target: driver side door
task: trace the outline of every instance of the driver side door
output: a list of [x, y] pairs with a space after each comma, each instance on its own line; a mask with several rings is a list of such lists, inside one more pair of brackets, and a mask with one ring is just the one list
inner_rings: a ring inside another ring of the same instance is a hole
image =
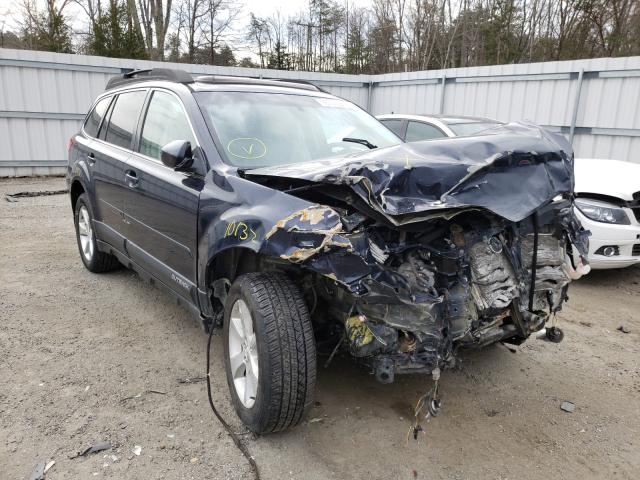
[[200, 193], [204, 185], [203, 177], [190, 173], [177, 172], [163, 164], [160, 159], [162, 147], [173, 140], [183, 140], [191, 142], [194, 156], [198, 155], [198, 145], [186, 112], [178, 96], [172, 92], [158, 89], [150, 92], [139, 128], [139, 136], [135, 150], [129, 159], [126, 171], [128, 194], [125, 204], [125, 221], [128, 225], [128, 250], [134, 261], [182, 297], [197, 305], [196, 275], [198, 210]]

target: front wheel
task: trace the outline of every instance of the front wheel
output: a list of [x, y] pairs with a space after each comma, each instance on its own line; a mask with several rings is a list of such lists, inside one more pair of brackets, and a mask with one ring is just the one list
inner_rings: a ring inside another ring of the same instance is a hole
[[277, 273], [252, 273], [240, 276], [230, 288], [225, 307], [223, 338], [226, 374], [235, 410], [245, 425], [255, 433], [269, 433], [286, 429], [299, 423], [313, 402], [316, 376], [316, 360], [315, 343], [309, 313], [300, 290], [286, 275]]

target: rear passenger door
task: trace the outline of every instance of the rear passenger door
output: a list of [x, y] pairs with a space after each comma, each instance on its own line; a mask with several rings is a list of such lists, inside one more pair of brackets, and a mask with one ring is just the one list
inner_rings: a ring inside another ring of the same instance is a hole
[[197, 305], [196, 278], [198, 206], [200, 193], [204, 184], [203, 178], [197, 175], [175, 171], [160, 162], [161, 148], [173, 140], [190, 141], [196, 158], [200, 153], [196, 138], [181, 101], [173, 92], [158, 89], [151, 92], [139, 130], [139, 139], [136, 150], [129, 160], [126, 174], [130, 180], [125, 208], [125, 218], [128, 224], [128, 250], [132, 258], [150, 273], [178, 293]]
[[105, 241], [119, 250], [124, 252], [124, 239], [126, 235], [126, 225], [124, 221], [124, 199], [127, 188], [125, 175], [127, 162], [131, 152], [135, 130], [146, 94], [145, 89], [117, 94], [111, 103], [95, 139], [90, 145], [88, 160], [92, 170], [91, 175], [95, 196], [96, 221], [95, 226], [98, 238]]

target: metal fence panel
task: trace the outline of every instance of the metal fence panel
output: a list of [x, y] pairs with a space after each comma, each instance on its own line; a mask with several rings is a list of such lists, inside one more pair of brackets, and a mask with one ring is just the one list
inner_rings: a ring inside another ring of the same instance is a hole
[[493, 66], [375, 75], [352, 75], [191, 65], [18, 50], [0, 49], [0, 176], [58, 174], [64, 171], [67, 141], [76, 130], [94, 98], [101, 92], [110, 77], [132, 68], [181, 68], [195, 74], [213, 74], [306, 80], [314, 83], [331, 93], [354, 102], [373, 113], [444, 113], [492, 117], [504, 121], [526, 120], [543, 125], [570, 136], [574, 131], [574, 148], [578, 157], [613, 158], [640, 162], [636, 153], [640, 147], [640, 57], [614, 58]]

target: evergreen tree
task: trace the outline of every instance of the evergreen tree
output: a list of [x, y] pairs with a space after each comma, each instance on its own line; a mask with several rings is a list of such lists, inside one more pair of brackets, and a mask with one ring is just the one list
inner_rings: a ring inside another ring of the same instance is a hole
[[224, 66], [236, 66], [236, 61], [235, 56], [231, 48], [225, 43], [216, 54], [213, 62], [212, 63], [213, 65]]
[[24, 13], [27, 20], [22, 29], [22, 40], [27, 48], [60, 53], [72, 53], [71, 29], [63, 12], [66, 2], [59, 7], [56, 4], [55, 0], [48, 0], [44, 11], [38, 11], [36, 3], [27, 2], [23, 5]]
[[148, 57], [145, 48], [143, 38], [137, 29], [133, 28], [132, 20], [128, 13], [127, 7], [124, 3], [117, 0], [110, 0], [108, 10], [102, 13], [93, 26], [93, 34], [88, 44], [88, 50], [92, 54], [109, 57], [144, 59]]
[[269, 55], [268, 59], [267, 68], [272, 69], [287, 70], [291, 69], [290, 55], [286, 52], [286, 48], [280, 41], [276, 41], [274, 45], [273, 50]]

